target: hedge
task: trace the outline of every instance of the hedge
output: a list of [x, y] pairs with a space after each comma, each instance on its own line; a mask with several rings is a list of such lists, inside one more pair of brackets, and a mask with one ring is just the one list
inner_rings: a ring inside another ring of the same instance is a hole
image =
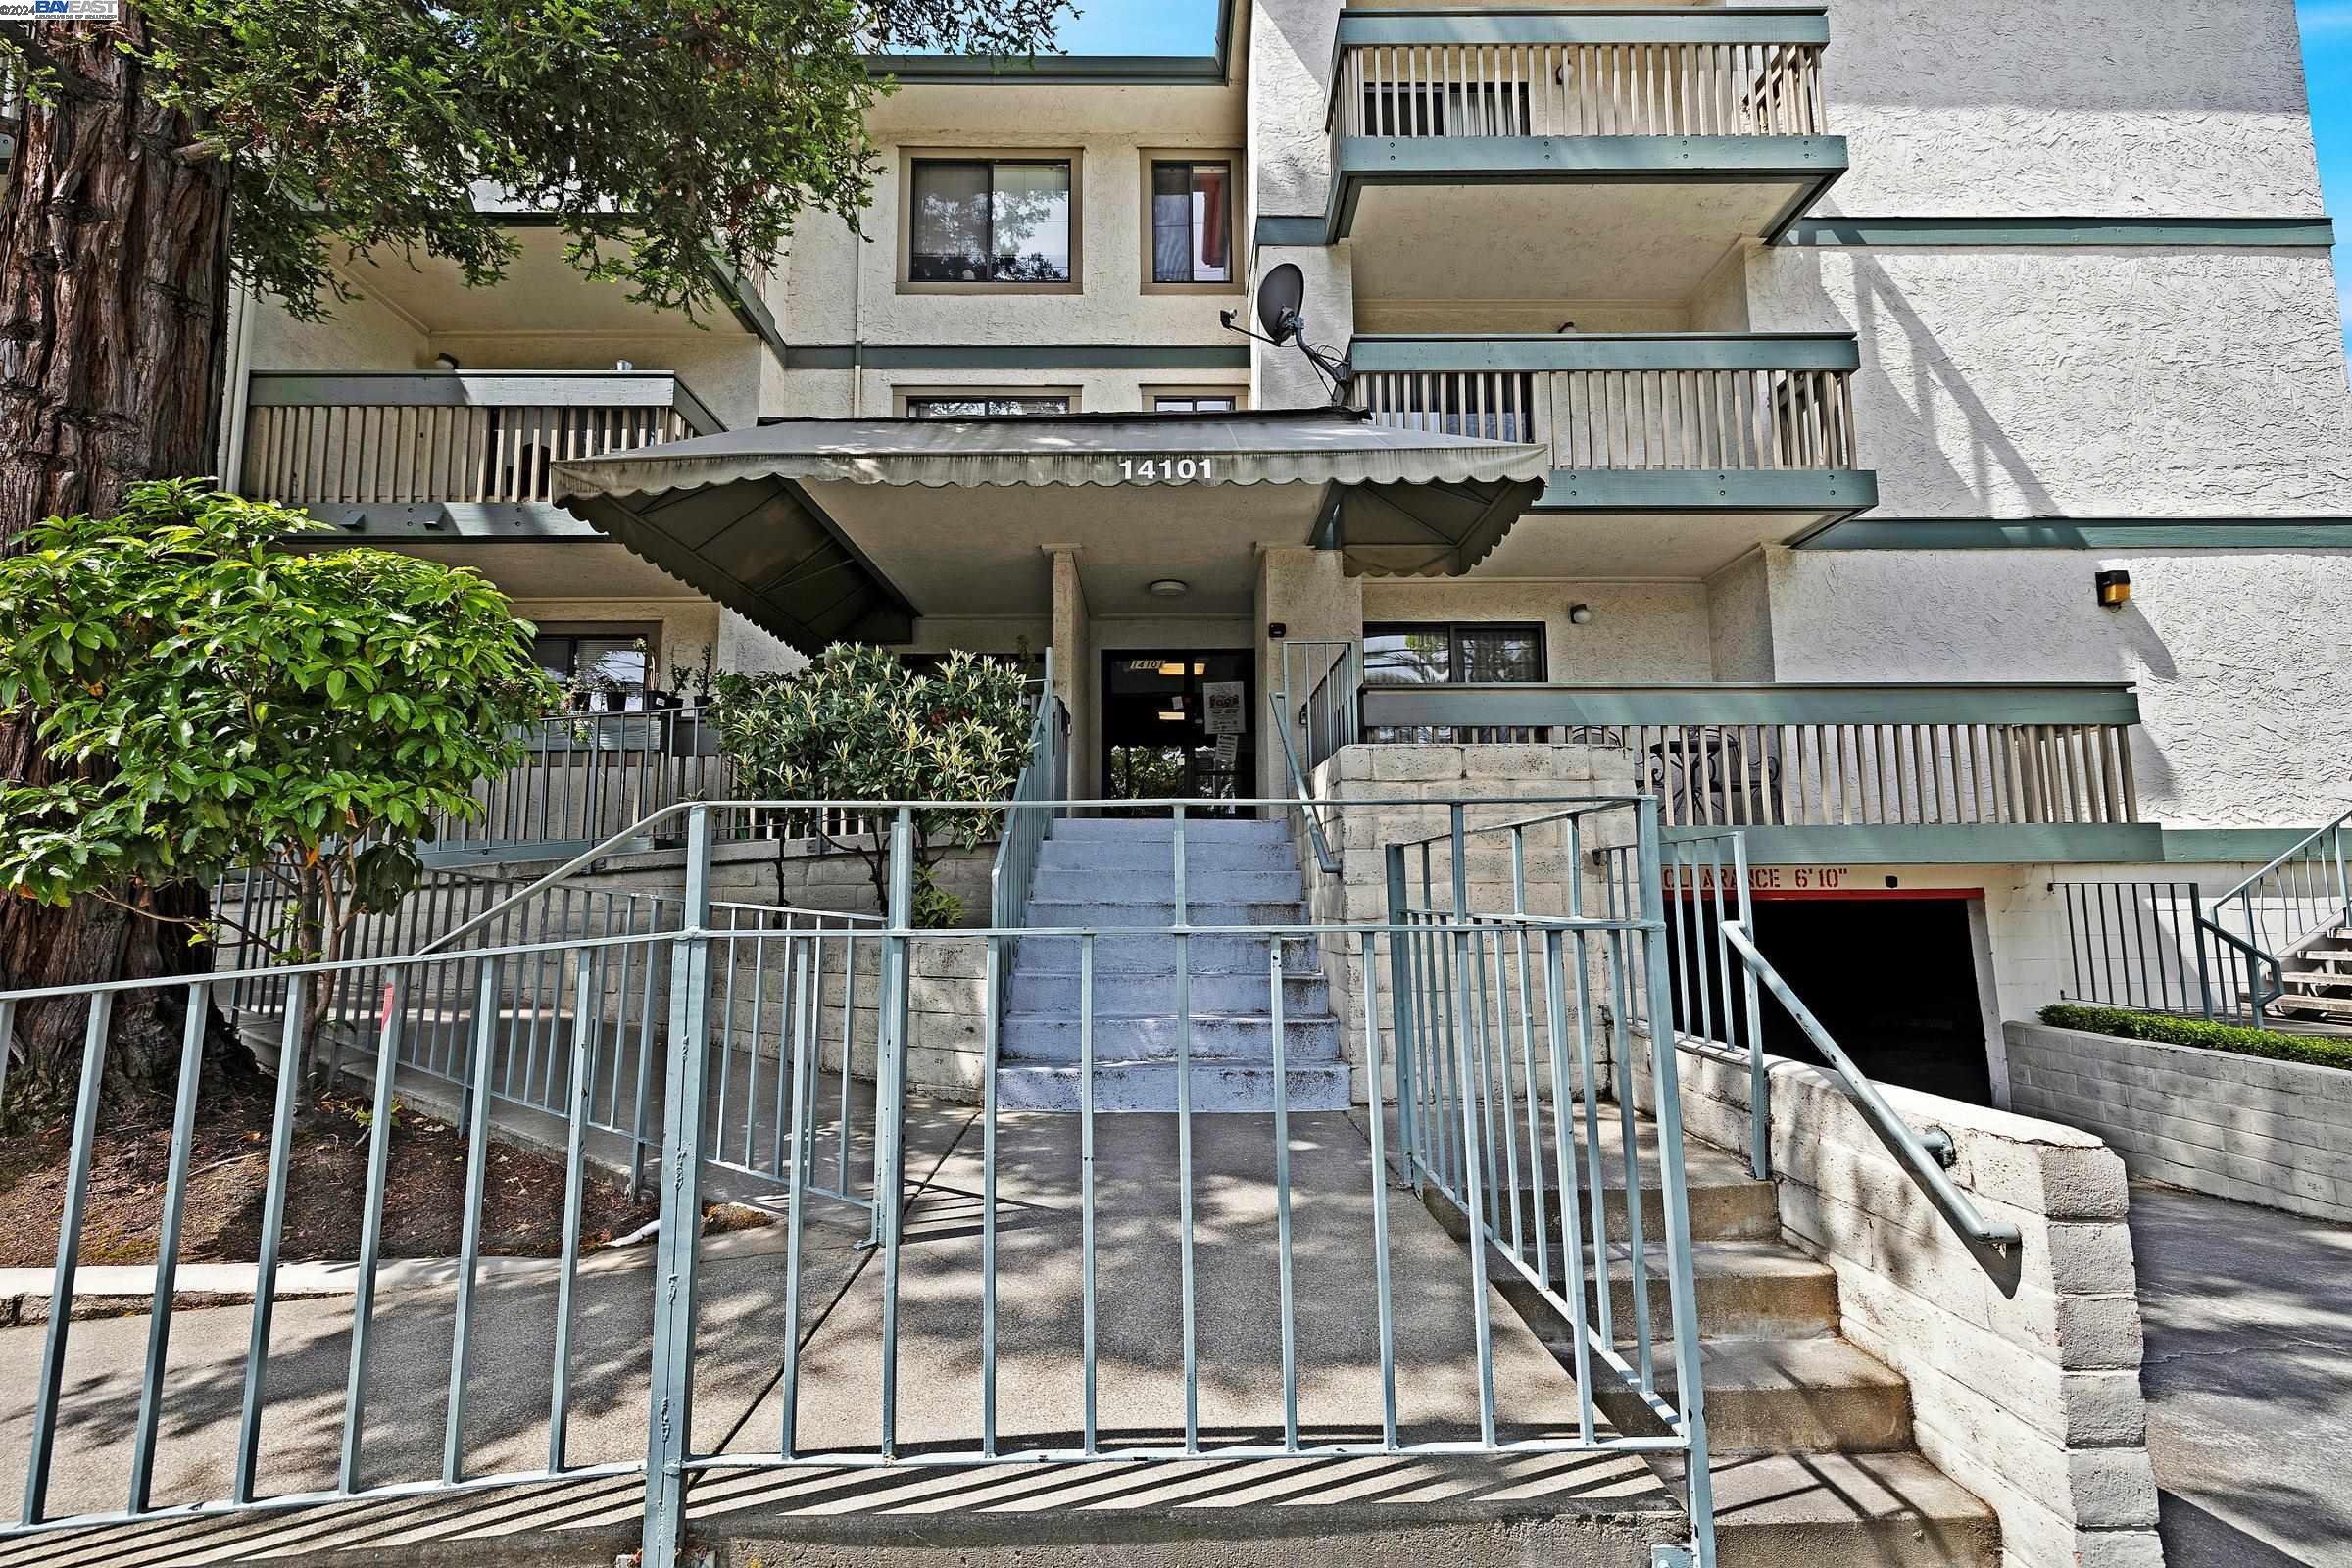
[[2352, 1070], [2352, 1037], [2307, 1036], [2230, 1025], [2168, 1014], [2060, 1003], [2040, 1009], [2039, 1018], [2044, 1024], [2118, 1037]]

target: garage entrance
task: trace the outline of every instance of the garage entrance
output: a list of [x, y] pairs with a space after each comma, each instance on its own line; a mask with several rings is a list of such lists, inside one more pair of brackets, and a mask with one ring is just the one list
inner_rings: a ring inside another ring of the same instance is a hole
[[[1993, 1103], [1971, 907], [1982, 895], [1970, 889], [1925, 889], [1856, 895], [1753, 895], [1753, 934], [1757, 947], [1866, 1075], [1874, 1080], [1985, 1105]], [[1760, 999], [1766, 1051], [1809, 1063], [1821, 1060], [1785, 1009], [1766, 997]], [[1680, 953], [1675, 993], [1681, 996]], [[1684, 927], [1694, 933], [1704, 917]]]

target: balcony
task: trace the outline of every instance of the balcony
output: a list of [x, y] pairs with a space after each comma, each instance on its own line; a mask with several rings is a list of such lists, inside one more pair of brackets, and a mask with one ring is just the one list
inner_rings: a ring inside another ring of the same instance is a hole
[[[2140, 716], [2131, 686], [2099, 683], [1947, 684], [1689, 683], [1681, 684], [1362, 686], [1353, 717], [1308, 723], [1307, 756], [1318, 760], [1353, 744], [1565, 744], [1602, 747], [1628, 755], [1638, 788], [1658, 795], [1668, 835], [1740, 828], [1756, 862], [1991, 863], [2161, 860], [2160, 829], [2140, 821], [2130, 737]], [[1309, 715], [1346, 712], [1320, 690], [1305, 705]], [[1344, 662], [1325, 683], [1353, 680]]]
[[240, 479], [241, 494], [299, 507], [370, 540], [459, 540], [600, 537], [586, 524], [549, 502], [550, 465], [718, 432], [725, 428], [672, 372], [445, 372], [256, 373], [252, 375]]
[[1825, 8], [1802, 7], [1343, 12], [1339, 22], [1328, 116], [1332, 178], [1324, 224], [1325, 243], [1352, 238], [1356, 298], [1425, 300], [1520, 298], [1532, 283], [1575, 279], [1575, 298], [1686, 302], [1726, 253], [1743, 238], [1771, 239], [1811, 206], [1847, 167], [1844, 139], [1828, 134], [1819, 62], [1830, 38]]
[[1377, 422], [1547, 445], [1554, 470], [1537, 511], [1562, 515], [1525, 517], [1494, 553], [1494, 569], [1503, 575], [1703, 576], [1756, 545], [1793, 540], [1877, 504], [1876, 476], [1859, 464], [1850, 382], [1860, 361], [1848, 335], [1597, 335], [1358, 336], [1350, 348], [1356, 401]]

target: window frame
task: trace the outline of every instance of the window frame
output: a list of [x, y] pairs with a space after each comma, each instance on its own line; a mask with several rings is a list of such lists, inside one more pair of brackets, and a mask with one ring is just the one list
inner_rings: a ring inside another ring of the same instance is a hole
[[[1531, 634], [1535, 644], [1538, 671], [1533, 680], [1500, 684], [1547, 684], [1549, 677], [1547, 628], [1544, 622], [1519, 620], [1470, 620], [1448, 619], [1375, 621], [1367, 619], [1361, 633], [1366, 643], [1376, 636], [1444, 631], [1448, 639], [1448, 673], [1444, 681], [1430, 684], [1455, 685], [1468, 684], [1461, 672], [1463, 666], [1461, 635], [1463, 631]], [[1375, 681], [1367, 664], [1364, 684], [1402, 686], [1410, 684]]]
[[1234, 400], [1234, 413], [1245, 412], [1249, 409], [1248, 385], [1241, 383], [1220, 385], [1204, 383], [1145, 383], [1138, 388], [1142, 412], [1156, 413], [1156, 401], [1162, 397], [1180, 398], [1227, 397]]
[[999, 398], [1058, 398], [1064, 401], [1063, 413], [1073, 414], [1081, 412], [1080, 387], [1074, 384], [1023, 385], [989, 383], [970, 385], [919, 383], [892, 386], [893, 414], [899, 417], [921, 417], [909, 413], [909, 404], [914, 401], [938, 399], [969, 400]]
[[[993, 145], [973, 147], [903, 147], [899, 149], [897, 204], [896, 287], [900, 294], [1028, 295], [1074, 295], [1084, 293], [1083, 200], [1084, 166], [1083, 149], [1075, 147], [1006, 147]], [[912, 277], [911, 257], [915, 167], [920, 163], [1067, 164], [1070, 174], [1069, 219], [1069, 279], [1065, 282], [921, 280]]]
[[[1144, 295], [1219, 295], [1240, 297], [1247, 293], [1240, 230], [1241, 202], [1240, 181], [1244, 166], [1242, 150], [1219, 147], [1180, 148], [1140, 148], [1137, 201], [1140, 219], [1140, 289]], [[1155, 166], [1165, 163], [1223, 163], [1227, 169], [1227, 191], [1230, 280], [1219, 282], [1158, 282], [1153, 277], [1154, 243], [1153, 199]]]
[[[655, 671], [662, 667], [662, 625], [658, 622], [625, 621], [621, 622], [554, 621], [534, 624], [532, 642], [566, 641], [574, 644], [573, 659], [576, 664], [578, 643], [585, 641], [632, 643], [641, 640], [647, 645], [643, 679], [639, 690], [634, 696], [637, 707], [628, 711], [644, 710], [644, 691], [659, 689], [653, 678]], [[573, 676], [568, 673], [562, 678], [568, 680]]]

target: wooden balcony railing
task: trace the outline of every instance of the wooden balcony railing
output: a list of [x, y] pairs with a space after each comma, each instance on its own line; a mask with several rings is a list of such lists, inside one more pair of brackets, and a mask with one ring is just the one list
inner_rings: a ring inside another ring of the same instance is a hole
[[2130, 686], [2089, 683], [1968, 684], [1709, 684], [1364, 686], [1359, 734], [1368, 743], [1547, 742], [1600, 746], [1633, 754], [1638, 787], [1660, 795], [1664, 826], [1808, 827], [1913, 825], [2123, 824], [2139, 821], [2130, 739], [2139, 711]]
[[1597, 334], [1523, 336], [1358, 336], [1351, 348], [1355, 399], [1378, 423], [1550, 446], [1554, 467], [1580, 469], [1851, 469], [1859, 467], [1850, 381], [1859, 360], [1853, 338], [1834, 335]]
[[508, 504], [548, 503], [550, 465], [718, 432], [724, 427], [671, 372], [489, 372], [454, 371], [328, 374], [255, 373], [251, 383], [240, 490], [249, 497], [299, 505], [444, 503]]
[[1826, 12], [1816, 8], [1670, 8], [1528, 11], [1368, 11], [1342, 14], [1328, 122], [1334, 137], [1816, 136], [1828, 133], [1819, 65], [1828, 40]]

